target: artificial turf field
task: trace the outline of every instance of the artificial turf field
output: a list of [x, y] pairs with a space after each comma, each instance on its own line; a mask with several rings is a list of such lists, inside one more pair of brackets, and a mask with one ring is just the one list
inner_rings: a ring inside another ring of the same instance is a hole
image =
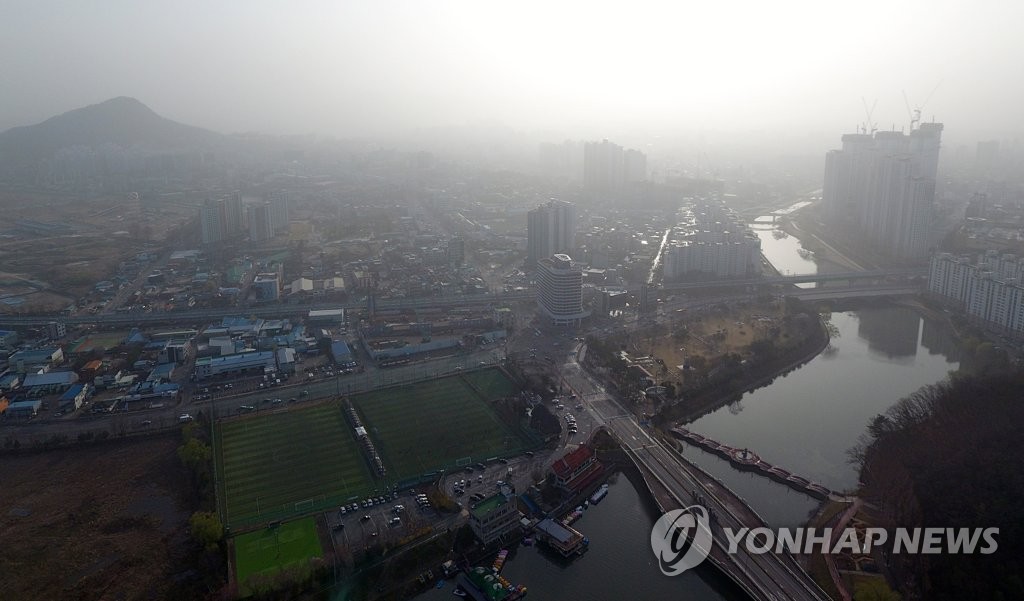
[[339, 504], [353, 497], [364, 498], [379, 486], [371, 476], [368, 466], [338, 403], [332, 402], [312, 407], [253, 416], [217, 424], [216, 453], [221, 490], [220, 501], [226, 524], [233, 526], [254, 525], [320, 509], [328, 504]]
[[494, 456], [509, 454], [527, 447], [530, 442], [502, 421], [491, 407], [489, 401], [511, 394], [515, 387], [498, 369], [488, 369], [450, 377], [356, 395], [352, 399], [389, 471], [389, 480], [408, 480], [436, 470], [455, 466], [458, 460], [469, 458], [475, 463]]
[[234, 539], [235, 552], [236, 580], [239, 584], [243, 595], [248, 594], [245, 584], [250, 577], [257, 574], [270, 576], [283, 569], [293, 566], [299, 567], [308, 565], [309, 558], [323, 557], [323, 551], [318, 537], [314, 517], [309, 517], [270, 528], [262, 529], [240, 535]]

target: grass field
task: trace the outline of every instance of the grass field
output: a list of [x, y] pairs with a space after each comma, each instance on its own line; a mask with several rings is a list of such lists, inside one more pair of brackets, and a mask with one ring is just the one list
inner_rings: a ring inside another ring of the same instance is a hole
[[323, 557], [323, 551], [318, 537], [314, 517], [310, 517], [283, 524], [274, 528], [267, 528], [243, 534], [235, 538], [235, 554], [236, 578], [243, 596], [252, 592], [245, 586], [251, 577], [271, 579], [278, 571], [292, 567], [299, 569], [304, 569], [312, 557]]
[[498, 369], [485, 369], [468, 372], [462, 376], [483, 395], [486, 400], [493, 400], [513, 395], [516, 391], [515, 387], [511, 381]]
[[[492, 399], [504, 396], [513, 390], [513, 386], [499, 370], [487, 370], [357, 395], [352, 398], [393, 479], [405, 480], [455, 464], [458, 459], [469, 457], [475, 462], [494, 456], [506, 454], [527, 446], [529, 442], [502, 421], [488, 403]], [[462, 377], [472, 377], [474, 386], [484, 394], [483, 398]]]
[[338, 403], [326, 403], [313, 407], [251, 417], [218, 424], [217, 447], [218, 475], [222, 483], [221, 496], [226, 523], [233, 526], [266, 522], [321, 508], [327, 504], [338, 504], [350, 498], [367, 496], [377, 486]]

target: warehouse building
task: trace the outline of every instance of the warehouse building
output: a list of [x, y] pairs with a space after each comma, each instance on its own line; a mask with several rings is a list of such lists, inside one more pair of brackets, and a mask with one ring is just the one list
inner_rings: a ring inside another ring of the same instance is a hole
[[262, 375], [266, 368], [276, 369], [276, 359], [274, 351], [257, 351], [218, 357], [201, 357], [197, 359], [194, 372], [196, 380], [202, 380], [221, 375], [240, 375], [248, 373], [254, 375]]

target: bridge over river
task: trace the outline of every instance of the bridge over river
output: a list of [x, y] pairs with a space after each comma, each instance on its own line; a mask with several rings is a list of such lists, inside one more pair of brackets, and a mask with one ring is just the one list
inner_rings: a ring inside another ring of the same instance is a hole
[[587, 349], [583, 346], [563, 367], [563, 379], [584, 401], [585, 409], [615, 437], [641, 472], [660, 509], [665, 511], [701, 504], [716, 516], [711, 525], [713, 544], [708, 559], [730, 578], [754, 600], [825, 600], [829, 598], [789, 553], [749, 554], [743, 547], [735, 554], [727, 554], [728, 542], [723, 528], [737, 529], [765, 527], [766, 523], [747, 503], [711, 476], [687, 461], [678, 453], [650, 435], [645, 428], [606, 391], [602, 384], [582, 368], [578, 362]]

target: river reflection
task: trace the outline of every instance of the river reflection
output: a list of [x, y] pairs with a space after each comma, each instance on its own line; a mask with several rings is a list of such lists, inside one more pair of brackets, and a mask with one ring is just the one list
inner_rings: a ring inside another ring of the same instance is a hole
[[[628, 478], [619, 473], [611, 478], [609, 493], [601, 503], [586, 510], [583, 517], [573, 525], [590, 539], [590, 547], [584, 556], [568, 563], [552, 558], [538, 547], [519, 547], [505, 564], [502, 575], [513, 583], [528, 586], [527, 600], [570, 599], [617, 600], [636, 599], [640, 600], [671, 599], [703, 601], [739, 600], [746, 598], [714, 568], [705, 565], [676, 577], [662, 575], [650, 546], [650, 532], [657, 516], [649, 510]], [[435, 601], [455, 599], [451, 583], [440, 589], [433, 589], [416, 597], [416, 601]]]
[[[832, 321], [840, 335], [831, 341], [835, 352], [820, 354], [804, 366], [765, 387], [744, 395], [738, 404], [716, 410], [686, 425], [689, 429], [732, 446], [750, 448], [767, 461], [836, 490], [855, 489], [858, 477], [846, 454], [864, 431], [868, 420], [919, 388], [941, 380], [958, 367], [959, 355], [949, 333], [942, 330], [942, 325], [924, 320], [913, 311], [895, 306], [832, 314]], [[765, 478], [737, 471], [722, 459], [699, 457], [697, 462], [731, 486], [772, 524], [792, 525], [803, 520], [814, 502], [794, 503], [791, 494]], [[927, 342], [929, 352], [917, 352]], [[686, 449], [693, 456], [696, 449]]]

